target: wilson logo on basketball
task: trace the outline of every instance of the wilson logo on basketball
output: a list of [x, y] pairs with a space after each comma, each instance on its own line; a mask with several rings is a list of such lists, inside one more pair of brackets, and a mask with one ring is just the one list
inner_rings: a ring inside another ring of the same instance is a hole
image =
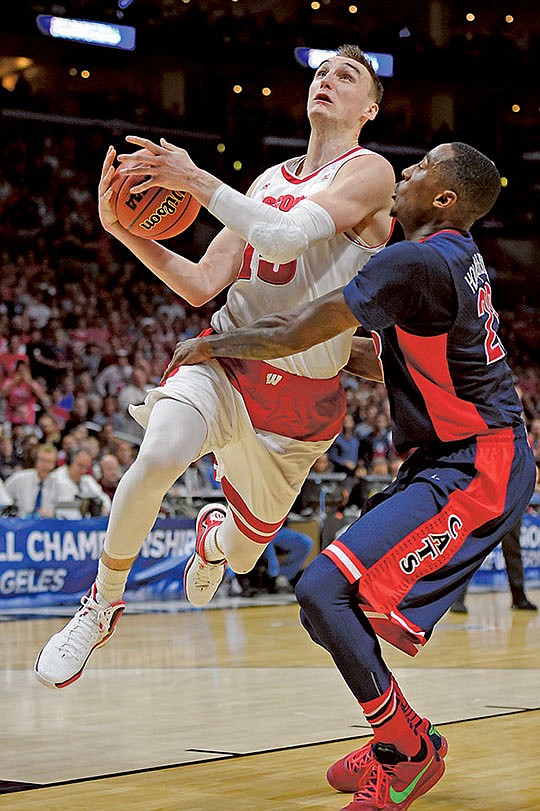
[[161, 222], [163, 218], [176, 213], [179, 204], [184, 200], [186, 193], [182, 191], [171, 191], [170, 193], [161, 203], [149, 216], [148, 218], [140, 222], [140, 227], [149, 230], [153, 228]]

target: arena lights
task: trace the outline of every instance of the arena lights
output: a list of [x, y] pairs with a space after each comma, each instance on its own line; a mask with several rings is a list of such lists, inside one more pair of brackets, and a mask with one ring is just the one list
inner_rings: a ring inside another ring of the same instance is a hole
[[37, 26], [42, 33], [57, 38], [94, 45], [129, 50], [135, 50], [136, 29], [131, 26], [127, 26], [87, 20], [59, 17], [48, 15], [38, 15], [36, 19]]
[[[330, 58], [336, 54], [336, 50], [315, 49], [306, 47], [297, 47], [294, 51], [295, 57], [298, 62], [305, 67], [309, 67], [316, 70], [323, 61]], [[393, 66], [394, 58], [392, 54], [369, 52], [364, 53], [370, 60], [377, 75], [384, 77], [389, 77], [393, 76]]]

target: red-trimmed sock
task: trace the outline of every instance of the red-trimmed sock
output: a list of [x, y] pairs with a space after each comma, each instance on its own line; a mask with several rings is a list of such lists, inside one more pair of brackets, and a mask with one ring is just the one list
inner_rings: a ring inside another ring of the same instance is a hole
[[424, 720], [410, 705], [402, 692], [398, 683], [393, 674], [390, 674], [391, 683], [395, 689], [402, 708], [414, 729], [417, 729], [420, 723]]
[[404, 700], [396, 688], [396, 684], [392, 680], [390, 685], [383, 695], [370, 701], [360, 703], [367, 720], [373, 729], [374, 743], [384, 743], [393, 744], [400, 752], [409, 757], [416, 755], [420, 751], [421, 741], [403, 705]]

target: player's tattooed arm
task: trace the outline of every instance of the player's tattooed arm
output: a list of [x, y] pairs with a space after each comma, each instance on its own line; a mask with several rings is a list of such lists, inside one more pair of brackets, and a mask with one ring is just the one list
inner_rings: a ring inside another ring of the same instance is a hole
[[222, 357], [268, 360], [283, 357], [301, 352], [348, 330], [357, 328], [360, 324], [349, 308], [343, 296], [342, 289], [338, 289], [310, 303], [264, 317], [246, 326], [224, 333], [201, 337], [178, 343], [170, 363], [164, 375], [164, 379], [178, 366], [203, 362], [211, 358]]
[[367, 337], [354, 336], [352, 340], [351, 354], [348, 363], [343, 370], [353, 375], [378, 382], [384, 382], [383, 374], [381, 365], [377, 356], [373, 340]]

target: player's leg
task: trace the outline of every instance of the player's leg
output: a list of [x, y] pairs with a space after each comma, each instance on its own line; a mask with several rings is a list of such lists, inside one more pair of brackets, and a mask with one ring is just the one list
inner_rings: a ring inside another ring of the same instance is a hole
[[296, 588], [303, 623], [316, 642], [329, 651], [338, 669], [359, 703], [374, 733], [370, 743], [333, 765], [327, 775], [330, 783], [339, 790], [357, 792], [351, 809], [372, 808], [378, 783], [385, 780], [397, 794], [414, 782], [414, 799], [429, 789], [444, 773], [444, 765], [440, 748], [441, 740], [437, 733], [430, 734], [430, 726], [409, 705], [383, 660], [379, 643], [369, 622], [358, 605], [357, 584], [348, 582], [331, 560], [321, 555], [308, 566]]
[[106, 643], [113, 634], [117, 622], [125, 606], [122, 596], [130, 569], [146, 536], [155, 522], [165, 493], [194, 459], [198, 458], [207, 434], [206, 424], [198, 411], [188, 405], [169, 398], [161, 398], [153, 407], [146, 432], [137, 457], [120, 482], [114, 497], [102, 557], [99, 563], [97, 579], [83, 599], [81, 607], [72, 620], [46, 644], [36, 660], [35, 671], [40, 681], [51, 687], [65, 687], [79, 678], [92, 651]]
[[525, 592], [525, 586], [522, 554], [520, 538], [521, 532], [521, 518], [510, 531], [506, 534], [501, 543], [510, 588], [512, 596], [512, 609], [536, 611], [538, 607], [530, 601]]
[[328, 441], [307, 443], [276, 435], [264, 435], [256, 432], [242, 404], [236, 410], [230, 422], [235, 425], [235, 437], [221, 444], [215, 452], [218, 468], [217, 475], [228, 503], [227, 509], [222, 505], [208, 505], [212, 512], [201, 511], [197, 520], [195, 553], [186, 566], [184, 583], [187, 600], [197, 606], [204, 606], [210, 601], [218, 588], [224, 573], [224, 560], [237, 575], [249, 572], [283, 525], [313, 463], [327, 449]]
[[[329, 651], [346, 682], [357, 699], [373, 729], [373, 741], [329, 767], [327, 776], [331, 785], [341, 791], [367, 790], [358, 808], [369, 807], [369, 794], [374, 786], [367, 780], [371, 774], [387, 767], [377, 759], [381, 747], [389, 747], [393, 758], [396, 750], [399, 763], [413, 764], [412, 769], [424, 769], [428, 755], [433, 758], [431, 767], [424, 773], [425, 779], [418, 781], [414, 796], [418, 796], [440, 778], [444, 770], [442, 759], [446, 753], [446, 741], [410, 706], [382, 658], [381, 650], [371, 623], [360, 605], [358, 588], [364, 581], [368, 563], [375, 563], [398, 545], [404, 536], [414, 535], [421, 524], [441, 508], [431, 491], [433, 485], [427, 484], [424, 496], [415, 488], [408, 488], [414, 473], [413, 465], [405, 466], [398, 480], [372, 501], [370, 510], [365, 514], [308, 566], [297, 586], [297, 594], [301, 607], [302, 621], [316, 642]], [[391, 580], [378, 583], [385, 594], [391, 594], [400, 584]], [[447, 498], [441, 490], [442, 503]]]
[[[128, 572], [139, 553], [141, 545], [155, 522], [165, 494], [176, 480], [199, 455], [206, 436], [206, 424], [197, 410], [188, 405], [170, 398], [162, 398], [154, 405], [144, 437], [137, 457], [120, 481], [114, 497], [105, 538], [103, 558], [98, 571], [98, 593], [110, 602], [122, 596]], [[123, 584], [112, 583], [109, 571], [123, 571], [125, 578]]]
[[[401, 469], [395, 482], [374, 500], [367, 512], [309, 566], [296, 591], [316, 639], [328, 649], [374, 729], [374, 769], [365, 771], [349, 811], [372, 810], [376, 791], [385, 808], [404, 811], [418, 795], [425, 793], [442, 776], [444, 752], [436, 746], [431, 734], [413, 722], [402, 693], [394, 682], [377, 698], [371, 698], [364, 665], [375, 674], [373, 663], [381, 654], [366, 641], [364, 618], [375, 626], [378, 618], [389, 619], [400, 632], [390, 639], [380, 624], [377, 633], [396, 644], [403, 638], [404, 648], [415, 654], [414, 641], [425, 642], [437, 621], [447, 611], [466, 580], [514, 522], [530, 493], [530, 453], [525, 442], [514, 441], [511, 431], [465, 444], [452, 454], [444, 454], [439, 464], [416, 453]], [[366, 610], [357, 623], [358, 631], [349, 643], [339, 635], [358, 610], [349, 600], [355, 589]], [[417, 756], [411, 755], [412, 739], [407, 731], [407, 723], [423, 742]], [[347, 583], [341, 587], [329, 569], [320, 562], [327, 556]]]

